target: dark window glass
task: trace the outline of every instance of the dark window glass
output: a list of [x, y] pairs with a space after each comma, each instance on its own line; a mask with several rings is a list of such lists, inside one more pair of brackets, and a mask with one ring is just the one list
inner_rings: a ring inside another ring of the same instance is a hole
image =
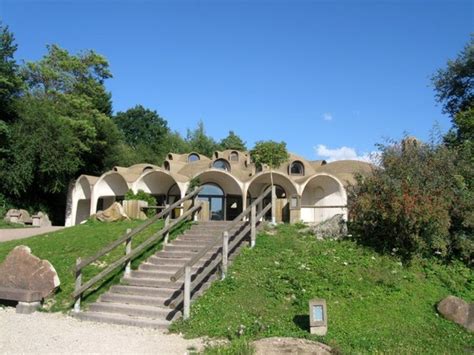
[[188, 162], [192, 162], [200, 160], [200, 158], [198, 154], [193, 154], [195, 153], [191, 154], [188, 157]]
[[304, 175], [304, 167], [302, 163], [300, 162], [294, 162], [291, 164], [290, 173], [292, 175]]
[[214, 160], [213, 166], [214, 168], [229, 171], [230, 169], [229, 163], [224, 160], [220, 159], [215, 161]]

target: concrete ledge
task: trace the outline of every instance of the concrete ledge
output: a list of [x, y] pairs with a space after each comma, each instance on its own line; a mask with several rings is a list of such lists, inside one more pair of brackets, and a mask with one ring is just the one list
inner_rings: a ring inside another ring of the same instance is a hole
[[38, 302], [19, 302], [16, 307], [16, 313], [23, 314], [29, 314], [33, 313], [38, 309], [41, 307], [41, 302], [37, 301]]
[[42, 296], [40, 291], [36, 291], [23, 289], [4, 287], [0, 287], [0, 299], [29, 303], [34, 302], [38, 302], [42, 300]]

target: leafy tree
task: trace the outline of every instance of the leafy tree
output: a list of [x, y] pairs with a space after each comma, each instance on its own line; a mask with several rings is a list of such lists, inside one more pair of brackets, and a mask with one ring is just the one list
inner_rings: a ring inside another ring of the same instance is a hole
[[191, 149], [189, 143], [176, 131], [172, 132], [169, 132], [166, 138], [166, 142], [165, 144], [167, 148], [167, 152], [180, 153], [187, 153], [191, 151]]
[[92, 105], [96, 109], [107, 116], [111, 116], [112, 110], [111, 95], [106, 89], [104, 85], [105, 80], [112, 77], [106, 58], [92, 51], [87, 51], [74, 55], [56, 45], [47, 45], [48, 53], [42, 59], [37, 62], [28, 62], [21, 70], [23, 76], [31, 92], [41, 96], [45, 96], [51, 99], [55, 99], [59, 96], [64, 95], [70, 95], [74, 97], [86, 98]]
[[158, 153], [163, 144], [163, 142], [169, 132], [167, 121], [158, 115], [156, 111], [149, 110], [140, 105], [136, 105], [136, 106], [124, 112], [118, 112], [114, 118], [114, 121], [123, 133], [126, 141], [130, 146], [135, 147], [142, 145], [146, 145], [151, 147]]
[[166, 153], [168, 153], [168, 138], [169, 130], [167, 121], [158, 115], [156, 111], [149, 110], [140, 105], [138, 105], [124, 112], [120, 112], [114, 117], [114, 121], [123, 134], [126, 142], [131, 147], [132, 164], [146, 162], [156, 164], [161, 164]]
[[13, 42], [15, 41], [13, 34], [9, 31], [8, 26], [4, 26], [0, 21], [0, 121], [11, 121], [15, 111], [12, 110], [12, 104], [13, 98], [19, 94], [22, 86], [22, 81], [18, 74], [18, 66], [14, 58], [14, 55], [17, 49], [17, 45]]
[[211, 157], [214, 151], [218, 150], [218, 146], [213, 138], [207, 135], [205, 131], [204, 124], [202, 121], [199, 121], [196, 130], [188, 130], [187, 135], [186, 141], [189, 146], [190, 150], [207, 156]]
[[439, 69], [436, 74], [432, 77], [432, 81], [435, 88], [437, 101], [443, 104], [443, 112], [449, 114], [452, 118], [453, 128], [449, 133], [446, 140], [449, 142], [458, 144], [468, 137], [472, 137], [473, 133], [474, 119], [472, 111], [474, 107], [474, 35], [469, 42], [455, 60], [449, 60], [445, 69]]
[[[271, 184], [272, 188], [274, 184], [273, 179], [273, 170], [281, 166], [285, 162], [289, 160], [289, 155], [287, 151], [285, 142], [280, 142], [280, 143], [270, 140], [268, 141], [258, 141], [250, 152], [251, 157], [256, 166], [262, 167], [263, 165], [267, 165], [270, 169]], [[274, 216], [272, 216], [272, 223], [275, 223]]]
[[232, 149], [234, 150], [245, 151], [247, 150], [246, 143], [237, 135], [231, 130], [226, 138], [223, 138], [219, 143], [220, 149], [225, 150]]
[[424, 144], [410, 139], [380, 147], [381, 153], [381, 167], [374, 168], [372, 176], [358, 177], [357, 184], [349, 189], [349, 197], [350, 229], [360, 242], [374, 247], [383, 252], [395, 252], [408, 259], [415, 255], [430, 257], [437, 256], [446, 259], [459, 257], [471, 265], [474, 254], [474, 197], [472, 191], [472, 182], [474, 178], [472, 156], [471, 152], [451, 149], [441, 144]]

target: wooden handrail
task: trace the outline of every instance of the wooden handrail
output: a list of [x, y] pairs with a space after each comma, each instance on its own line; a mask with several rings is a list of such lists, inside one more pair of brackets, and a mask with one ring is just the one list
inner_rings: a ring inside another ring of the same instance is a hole
[[[97, 282], [101, 280], [111, 273], [116, 268], [125, 264], [127, 265], [125, 269], [129, 269], [130, 261], [142, 253], [155, 243], [165, 238], [174, 227], [202, 208], [202, 202], [198, 203], [194, 202], [191, 208], [186, 211], [179, 217], [175, 219], [170, 223], [166, 222], [163, 228], [149, 237], [133, 250], [131, 250], [131, 245], [132, 237], [142, 231], [163, 216], [168, 216], [167, 220], [173, 210], [187, 200], [193, 199], [193, 202], [203, 187], [200, 187], [188, 194], [165, 209], [161, 212], [132, 230], [129, 230], [122, 236], [102, 249], [93, 256], [81, 261], [81, 257], [76, 260], [75, 274], [76, 276], [76, 285], [72, 296], [76, 299], [74, 307], [75, 311], [79, 313], [81, 297], [83, 293]], [[82, 285], [82, 269], [86, 266], [94, 262], [120, 245], [126, 241], [126, 255], [115, 261], [87, 282]]]
[[151, 218], [147, 220], [142, 224], [138, 226], [133, 229], [128, 233], [126, 233], [121, 237], [111, 243], [99, 251], [94, 255], [82, 261], [76, 267], [76, 271], [79, 271], [83, 268], [92, 263], [96, 261], [101, 257], [105, 255], [123, 243], [128, 239], [134, 236], [142, 231], [149, 226], [180, 205], [185, 201], [188, 200], [198, 194], [204, 187], [200, 187], [174, 203], [162, 211]]
[[150, 237], [133, 250], [130, 254], [125, 255], [113, 263], [109, 265], [109, 266], [73, 292], [73, 297], [77, 297], [92, 286], [94, 284], [99, 281], [107, 275], [116, 268], [121, 265], [132, 259], [141, 253], [149, 247], [154, 243], [159, 241], [163, 238], [164, 234], [185, 219], [202, 207], [202, 203], [198, 203], [197, 205], [188, 210], [182, 215], [167, 226], [162, 229]]
[[[186, 267], [191, 267], [201, 259], [208, 252], [217, 245], [222, 243], [222, 240], [219, 238], [209, 243], [203, 248], [194, 256], [182, 267], [175, 272], [175, 274], [170, 277], [171, 282], [176, 282], [184, 273]], [[227, 232], [237, 225], [241, 220], [251, 212], [252, 207], [258, 204], [273, 190], [270, 188], [263, 193], [254, 201], [241, 213], [231, 222], [224, 232]], [[271, 208], [271, 204], [268, 204], [263, 210], [267, 211]]]

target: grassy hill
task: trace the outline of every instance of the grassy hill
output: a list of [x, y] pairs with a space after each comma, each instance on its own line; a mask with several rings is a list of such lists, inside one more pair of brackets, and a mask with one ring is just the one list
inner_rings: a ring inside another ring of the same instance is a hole
[[[474, 272], [459, 262], [449, 265], [443, 265], [434, 261], [418, 260], [404, 266], [396, 257], [380, 255], [351, 241], [316, 241], [314, 237], [298, 235], [296, 226], [279, 226], [276, 235], [260, 234], [255, 249], [245, 249], [230, 268], [229, 276], [223, 281], [215, 283], [207, 293], [192, 305], [190, 321], [176, 321], [172, 330], [183, 332], [187, 337], [203, 336], [231, 338], [230, 353], [237, 351], [246, 340], [274, 336], [288, 336], [314, 339], [328, 344], [344, 353], [365, 353], [369, 352], [400, 353], [463, 353], [474, 348], [474, 336], [461, 327], [438, 316], [435, 307], [438, 301], [451, 293], [472, 302], [474, 298]], [[326, 298], [328, 306], [328, 334], [324, 337], [311, 336], [308, 332], [308, 300], [313, 298]]]
[[[0, 243], [0, 263], [16, 245], [25, 245], [31, 248], [33, 254], [43, 259], [49, 260], [55, 268], [59, 276], [61, 284], [58, 292], [46, 304], [46, 310], [55, 311], [69, 311], [72, 307], [74, 301], [71, 297], [74, 287], [74, 270], [75, 262], [78, 257], [84, 258], [93, 255], [102, 248], [126, 232], [127, 228], [133, 228], [139, 225], [143, 221], [126, 221], [110, 223], [103, 223], [95, 221], [90, 221], [85, 224], [72, 227], [46, 234], [25, 239]], [[125, 248], [120, 247], [103, 257], [97, 262], [90, 265], [84, 269], [83, 283], [95, 275], [113, 261], [124, 255]], [[92, 302], [112, 284], [117, 283], [123, 275], [123, 270], [118, 270], [103, 284], [99, 284], [84, 296], [83, 305]], [[133, 238], [132, 248], [162, 227], [162, 220]], [[161, 248], [161, 243], [148, 251], [132, 263], [132, 268], [137, 267], [142, 260]], [[174, 232], [172, 236], [177, 234], [187, 226], [183, 225]]]

